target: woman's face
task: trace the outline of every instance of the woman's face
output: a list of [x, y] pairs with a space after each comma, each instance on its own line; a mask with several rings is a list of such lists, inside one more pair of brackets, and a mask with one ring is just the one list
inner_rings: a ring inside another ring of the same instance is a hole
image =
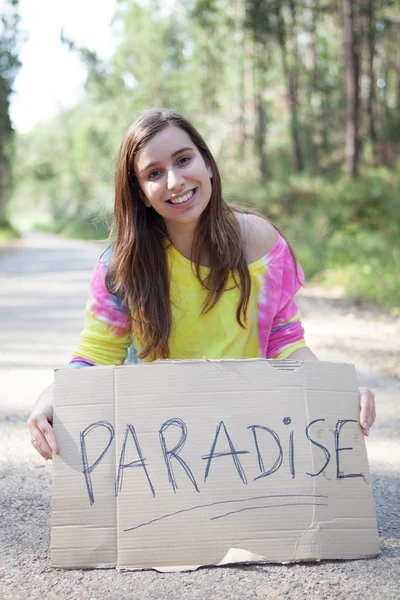
[[189, 224], [195, 227], [201, 215], [210, 201], [212, 188], [210, 179], [213, 175], [211, 167], [207, 165], [196, 146], [185, 131], [170, 124], [169, 126], [154, 136], [136, 155], [134, 161], [135, 174], [138, 180], [144, 196], [144, 201], [147, 207], [151, 206], [164, 218], [167, 228], [181, 226], [186, 229]]

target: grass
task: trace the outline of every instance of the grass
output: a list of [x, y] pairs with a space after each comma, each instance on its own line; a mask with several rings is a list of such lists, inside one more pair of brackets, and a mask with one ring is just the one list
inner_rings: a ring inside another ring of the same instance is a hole
[[398, 239], [391, 242], [375, 232], [359, 231], [353, 234], [346, 232], [338, 232], [329, 238], [322, 249], [314, 243], [304, 253], [303, 248], [299, 251], [299, 256], [303, 261], [306, 272], [311, 273], [311, 277], [324, 286], [340, 285], [348, 296], [359, 302], [371, 302], [388, 310], [394, 314], [400, 314], [400, 245]]

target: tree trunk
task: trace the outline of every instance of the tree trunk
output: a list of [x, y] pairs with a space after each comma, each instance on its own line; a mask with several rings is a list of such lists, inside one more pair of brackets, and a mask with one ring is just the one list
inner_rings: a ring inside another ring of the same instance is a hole
[[395, 66], [395, 70], [397, 74], [396, 83], [396, 106], [399, 107], [400, 105], [400, 27], [397, 33], [397, 35], [396, 47], [397, 47]]
[[361, 110], [360, 103], [360, 40], [359, 17], [357, 7], [357, 3], [352, 0], [343, 0], [344, 18], [344, 37], [346, 72], [346, 146], [345, 150], [346, 162], [346, 170], [353, 180], [358, 177], [358, 166], [360, 154], [360, 139], [359, 135]]
[[266, 149], [267, 123], [267, 112], [265, 103], [262, 96], [263, 84], [263, 75], [267, 68], [267, 53], [262, 44], [256, 44], [253, 81], [254, 81], [254, 110], [255, 114], [254, 127], [254, 149], [259, 162], [259, 168], [261, 183], [267, 182], [270, 174]]
[[245, 84], [246, 74], [246, 67], [245, 63], [246, 59], [245, 22], [246, 10], [245, 2], [242, 0], [237, 0], [237, 31], [240, 39], [239, 49], [240, 53], [238, 62], [239, 70], [239, 138], [238, 157], [241, 162], [245, 160], [245, 153], [247, 140], [246, 125], [246, 88]]
[[[318, 18], [320, 9], [319, 4], [319, 0], [311, 0], [309, 7], [311, 11], [310, 36], [311, 67], [306, 89], [309, 115], [311, 117], [310, 122], [311, 137], [310, 147], [308, 152], [311, 157], [314, 168], [319, 169], [321, 149], [324, 132], [327, 129], [321, 111], [321, 92], [319, 89], [318, 49], [318, 39], [317, 32]], [[319, 103], [314, 101], [320, 99]]]
[[372, 153], [374, 164], [377, 164], [378, 160], [378, 137], [376, 124], [377, 120], [376, 115], [376, 108], [375, 71], [374, 67], [375, 51], [375, 34], [376, 24], [375, 19], [374, 0], [368, 0], [367, 7], [367, 21], [368, 43], [368, 56], [369, 86], [367, 106], [370, 140], [371, 138]]
[[8, 199], [9, 189], [9, 170], [8, 163], [3, 156], [0, 155], [0, 224], [6, 220], [6, 207]]
[[10, 91], [6, 81], [0, 74], [0, 222], [5, 221], [6, 217], [6, 207], [9, 199], [11, 184], [10, 162], [12, 131], [9, 113], [9, 95]]
[[319, 4], [319, 0], [313, 0], [311, 9], [312, 11], [311, 39], [312, 66], [312, 87], [314, 94], [317, 90], [318, 84], [318, 61], [317, 38], [317, 27], [318, 17], [320, 9]]
[[[296, 58], [294, 67], [290, 69], [289, 65], [286, 41], [285, 25], [282, 16], [280, 4], [276, 3], [276, 13], [278, 24], [278, 38], [281, 51], [282, 64], [286, 80], [288, 100], [291, 116], [291, 133], [293, 152], [294, 166], [296, 171], [300, 172], [304, 170], [304, 162], [300, 144], [298, 110], [298, 67]], [[297, 54], [297, 42], [295, 46]]]
[[259, 161], [260, 178], [263, 183], [267, 183], [269, 176], [269, 170], [267, 154], [265, 148], [265, 144], [267, 128], [267, 119], [266, 108], [261, 95], [260, 90], [258, 90], [255, 99], [255, 104], [257, 112], [256, 131], [255, 142], [256, 150]]

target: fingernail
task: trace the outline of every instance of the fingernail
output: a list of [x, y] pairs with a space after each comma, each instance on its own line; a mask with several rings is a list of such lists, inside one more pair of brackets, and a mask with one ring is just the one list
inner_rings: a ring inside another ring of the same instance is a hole
[[368, 423], [366, 422], [364, 422], [363, 427], [364, 429], [368, 430]]

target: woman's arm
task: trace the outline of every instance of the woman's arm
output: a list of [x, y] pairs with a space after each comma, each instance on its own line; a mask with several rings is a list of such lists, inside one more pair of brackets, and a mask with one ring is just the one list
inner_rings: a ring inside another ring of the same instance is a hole
[[305, 347], [294, 351], [293, 353], [288, 356], [288, 358], [299, 360], [308, 361], [318, 361], [318, 359], [314, 353], [309, 349], [309, 348]]

